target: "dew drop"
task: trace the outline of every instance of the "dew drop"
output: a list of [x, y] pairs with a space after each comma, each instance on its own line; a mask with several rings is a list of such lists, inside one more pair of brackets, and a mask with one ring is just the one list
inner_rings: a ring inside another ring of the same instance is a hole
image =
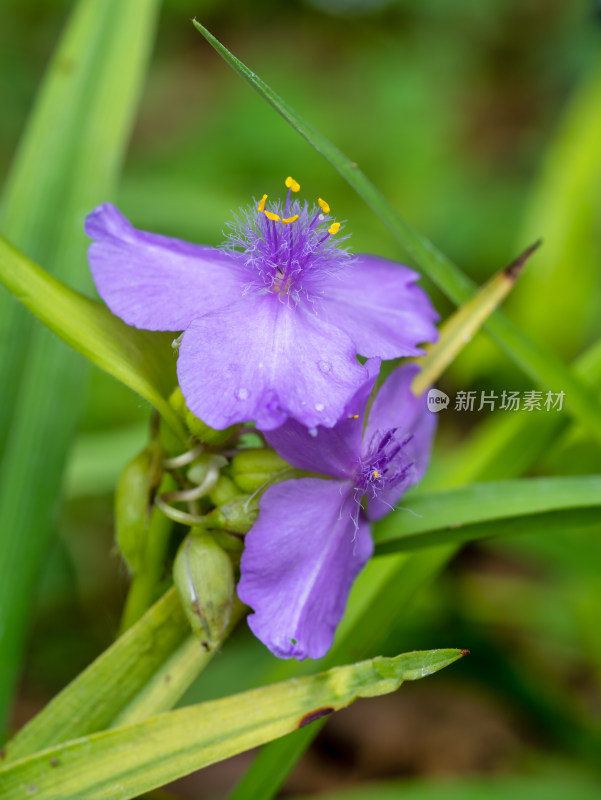
[[240, 400], [245, 400], [249, 397], [249, 393], [248, 389], [244, 388], [240, 388], [237, 392], [236, 397]]
[[331, 363], [327, 361], [323, 360], [321, 360], [317, 362], [317, 363], [319, 370], [324, 373], [329, 373], [332, 367]]
[[314, 438], [317, 437], [318, 433], [318, 431], [316, 427], [309, 429], [308, 430], [309, 435]]
[[323, 403], [319, 403], [315, 404], [315, 410], [319, 412], [321, 412], [323, 411], [325, 407]]

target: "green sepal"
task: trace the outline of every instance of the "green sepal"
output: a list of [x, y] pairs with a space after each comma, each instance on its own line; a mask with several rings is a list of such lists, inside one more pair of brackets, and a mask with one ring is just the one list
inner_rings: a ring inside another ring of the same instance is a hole
[[170, 396], [169, 401], [172, 406], [184, 420], [186, 426], [191, 434], [201, 441], [211, 445], [217, 445], [223, 443], [232, 437], [236, 429], [235, 425], [222, 430], [213, 429], [207, 425], [193, 414], [188, 408], [181, 390], [178, 386]]

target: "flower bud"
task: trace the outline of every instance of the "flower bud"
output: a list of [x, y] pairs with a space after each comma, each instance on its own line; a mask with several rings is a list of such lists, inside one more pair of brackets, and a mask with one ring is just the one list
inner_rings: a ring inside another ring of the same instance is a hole
[[213, 505], [217, 507], [228, 503], [243, 495], [231, 478], [221, 473], [216, 483], [208, 496]]
[[152, 508], [151, 495], [153, 489], [159, 484], [161, 476], [160, 458], [162, 450], [155, 444], [150, 444], [130, 461], [125, 467], [118, 480], [115, 499], [115, 532], [117, 546], [131, 572], [136, 573], [140, 568], [144, 552]]
[[224, 550], [218, 545], [209, 533], [192, 531], [186, 538], [180, 547], [175, 559], [173, 572], [174, 578], [184, 609], [194, 633], [208, 652], [219, 645], [230, 619], [235, 595], [235, 582], [232, 562]]
[[275, 477], [280, 472], [291, 469], [289, 464], [277, 455], [275, 451], [270, 448], [250, 448], [237, 453], [233, 458], [231, 464], [231, 475], [237, 486], [244, 491], [251, 493], [261, 488]]
[[189, 431], [199, 440], [208, 444], [216, 445], [224, 442], [232, 436], [234, 431], [234, 426], [230, 427], [223, 430], [219, 430], [211, 428], [192, 414], [187, 407], [181, 389], [177, 387], [168, 400], [172, 406], [182, 417]]
[[259, 509], [258, 498], [247, 495], [240, 495], [240, 496], [214, 510], [210, 516], [214, 519], [217, 526], [231, 532], [244, 534], [248, 532], [257, 518]]

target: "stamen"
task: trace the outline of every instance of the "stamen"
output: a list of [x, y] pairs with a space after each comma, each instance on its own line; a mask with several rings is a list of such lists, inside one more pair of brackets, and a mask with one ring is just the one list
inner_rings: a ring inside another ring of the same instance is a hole
[[268, 211], [264, 211], [265, 216], [270, 220], [276, 222], [280, 220], [280, 216], [276, 214]]
[[284, 218], [281, 220], [284, 225], [289, 224], [294, 222], [298, 220], [299, 219], [299, 215], [298, 214], [288, 218]]
[[373, 479], [376, 479], [380, 477], [380, 473], [378, 471], [374, 470], [372, 476]]
[[285, 186], [289, 189], [294, 192], [298, 192], [300, 189], [300, 184], [291, 177], [287, 177], [285, 182]]
[[349, 415], [348, 418], [350, 420], [357, 420], [359, 417], [358, 413], [353, 415]]
[[328, 228], [328, 232], [331, 236], [335, 234], [339, 231], [340, 227], [340, 223], [336, 222], [335, 222]]
[[324, 214], [329, 214], [330, 210], [330, 207], [328, 203], [321, 198], [318, 198], [318, 204], [322, 210]]
[[265, 208], [265, 204], [268, 197], [268, 195], [264, 194], [259, 202], [257, 207], [259, 212], [263, 212]]

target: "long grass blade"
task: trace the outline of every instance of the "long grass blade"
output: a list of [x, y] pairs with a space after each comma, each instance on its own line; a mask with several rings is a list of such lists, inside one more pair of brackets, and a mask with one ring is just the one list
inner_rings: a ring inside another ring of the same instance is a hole
[[[260, 78], [231, 53], [198, 21], [193, 20], [195, 27], [232, 68], [240, 75], [296, 130], [333, 166], [389, 229], [418, 267], [434, 281], [456, 305], [468, 302], [475, 290], [475, 283], [422, 235], [412, 228], [389, 204], [383, 196], [354, 163], [299, 115]], [[496, 311], [486, 322], [484, 327], [518, 367], [537, 384], [552, 391], [564, 391], [566, 395], [566, 407], [601, 443], [601, 405], [593, 394], [560, 360], [530, 339], [500, 312]]]
[[[51, 272], [79, 290], [92, 285], [85, 260], [86, 240], [82, 229], [84, 213], [113, 194], [150, 51], [159, 0], [82, 0], [77, 3], [43, 83], [2, 198], [0, 231], [31, 258], [42, 261]], [[87, 378], [86, 365], [28, 316], [7, 292], [0, 292], [0, 451], [3, 455], [0, 471], [0, 559], [5, 577], [0, 585], [0, 730], [4, 723], [16, 678], [40, 566], [54, 526], [67, 450], [73, 438]]]

